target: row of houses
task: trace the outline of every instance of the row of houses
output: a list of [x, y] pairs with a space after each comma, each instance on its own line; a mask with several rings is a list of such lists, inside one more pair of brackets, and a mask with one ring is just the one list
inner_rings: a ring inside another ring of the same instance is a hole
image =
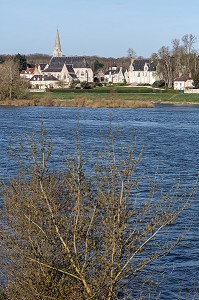
[[148, 59], [133, 59], [132, 57], [131, 62], [129, 68], [123, 72], [122, 68], [117, 68], [116, 66], [112, 67], [110, 67], [108, 71], [105, 73], [104, 78], [105, 82], [114, 83], [121, 83], [125, 81], [126, 81], [127, 84], [135, 85], [142, 84], [148, 84], [152, 85], [155, 81], [159, 80], [159, 77], [157, 76], [156, 69], [156, 64]]
[[[69, 87], [74, 82], [85, 82], [91, 83], [96, 80], [103, 81], [107, 83], [123, 83], [125, 82], [130, 85], [142, 85], [148, 84], [152, 85], [155, 81], [159, 80], [156, 70], [156, 64], [148, 59], [131, 59], [129, 68], [125, 70], [121, 67], [111, 66], [104, 74], [101, 70], [98, 74], [94, 74], [85, 57], [81, 56], [64, 56], [62, 53], [60, 39], [58, 30], [57, 30], [53, 55], [48, 64], [38, 64], [33, 67], [30, 67], [22, 71], [20, 75], [22, 79], [28, 80], [32, 88], [43, 89], [48, 88]], [[185, 78], [177, 78], [182, 81], [174, 82], [174, 89], [184, 89], [185, 84], [184, 83]]]

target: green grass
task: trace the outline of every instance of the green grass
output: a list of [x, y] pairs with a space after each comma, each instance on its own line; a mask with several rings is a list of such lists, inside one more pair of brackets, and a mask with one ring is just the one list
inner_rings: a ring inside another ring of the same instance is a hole
[[[148, 93], [144, 92], [138, 92], [140, 87], [136, 88], [114, 87], [118, 92], [110, 92], [106, 93], [98, 92], [102, 89], [107, 89], [105, 88], [93, 89], [91, 94], [89, 90], [84, 90], [84, 92], [81, 90], [77, 90], [74, 92], [70, 90], [66, 92], [56, 90], [56, 92], [36, 93], [32, 93], [33, 97], [53, 99], [70, 100], [80, 99], [82, 98], [90, 100], [98, 100], [103, 99], [112, 100], [116, 99], [125, 100], [130, 100], [137, 101], [135, 100], [144, 101], [151, 101], [155, 103], [162, 103], [166, 102], [173, 103], [192, 103], [199, 104], [199, 94], [181, 94], [175, 91], [167, 91], [163, 93], [158, 92], [151, 92], [152, 89], [144, 88], [148, 90]], [[128, 92], [122, 92], [126, 89], [133, 89], [133, 90], [137, 89], [137, 93], [133, 92], [132, 93]]]
[[150, 87], [130, 87], [118, 86], [114, 86], [112, 87], [98, 87], [90, 89], [51, 89], [47, 90], [50, 92], [57, 93], [69, 93], [79, 94], [79, 93], [83, 94], [104, 93], [102, 94], [113, 93], [151, 93], [155, 90]]

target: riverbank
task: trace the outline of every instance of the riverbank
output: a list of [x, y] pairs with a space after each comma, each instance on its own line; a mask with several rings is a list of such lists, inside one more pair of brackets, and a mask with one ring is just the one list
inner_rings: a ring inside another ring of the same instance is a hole
[[[132, 88], [132, 93], [124, 89], [120, 89], [99, 91], [97, 90], [92, 91], [92, 93], [84, 90], [74, 91], [69, 90], [66, 92], [62, 91], [54, 92], [32, 93], [29, 94], [27, 99], [21, 100], [16, 100], [8, 101], [10, 100], [1, 101], [0, 105], [13, 106], [40, 106], [75, 107], [108, 108], [148, 108], [153, 107], [157, 104], [189, 105], [199, 105], [199, 94], [182, 94], [178, 92], [174, 91], [159, 91], [157, 92], [151, 89], [144, 88], [150, 92], [142, 92], [138, 89], [136, 90], [140, 92], [135, 93], [135, 89]], [[106, 93], [103, 91], [107, 91]]]
[[154, 103], [150, 101], [123, 100], [117, 99], [103, 99], [99, 100], [89, 99], [83, 97], [83, 98], [67, 100], [60, 99], [42, 98], [35, 99], [13, 100], [8, 100], [2, 101], [1, 100], [0, 105], [5, 106], [42, 106], [63, 107], [78, 107], [99, 108], [150, 108], [154, 107]]

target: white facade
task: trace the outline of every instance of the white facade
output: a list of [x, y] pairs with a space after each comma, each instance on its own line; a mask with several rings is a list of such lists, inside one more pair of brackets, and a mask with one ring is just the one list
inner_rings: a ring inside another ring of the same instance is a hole
[[189, 78], [190, 77], [183, 75], [185, 76], [182, 76], [178, 78], [177, 77], [174, 81], [174, 90], [183, 90], [192, 89], [194, 87], [193, 84], [193, 79]]
[[51, 75], [52, 76], [44, 75], [36, 75], [32, 77], [30, 81], [31, 88], [34, 89], [45, 90], [47, 88], [58, 88], [60, 83], [59, 82], [55, 77]]
[[20, 74], [20, 78], [24, 79], [29, 80], [35, 75], [41, 75], [41, 72], [39, 71], [37, 66], [33, 67], [35, 68], [27, 68], [26, 70], [22, 70]]
[[112, 67], [110, 67], [108, 71], [104, 74], [104, 81], [108, 83], [123, 83], [125, 78], [123, 73], [122, 68]]
[[65, 64], [64, 64], [62, 68], [58, 71], [54, 70], [48, 71], [48, 69], [44, 70], [43, 71], [42, 73], [47, 75], [50, 76], [52, 75], [53, 76], [59, 80], [60, 82], [60, 86], [62, 86], [62, 85], [67, 87], [68, 86], [69, 86], [73, 79], [73, 78], [69, 73], [67, 68]]
[[148, 84], [152, 85], [155, 81], [159, 80], [159, 79], [156, 73], [156, 67], [154, 63], [149, 61], [148, 59], [140, 59], [136, 60], [132, 60], [128, 70], [125, 73], [125, 78], [128, 84], [134, 85], [143, 84]]
[[81, 82], [87, 81], [88, 82], [93, 82], [93, 78], [94, 78], [93, 72], [91, 68], [79, 68], [73, 67], [74, 70], [78, 80]]

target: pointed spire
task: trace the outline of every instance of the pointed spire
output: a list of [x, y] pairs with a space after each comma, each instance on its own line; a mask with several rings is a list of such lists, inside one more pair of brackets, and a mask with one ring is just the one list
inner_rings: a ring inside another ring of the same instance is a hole
[[57, 29], [55, 41], [55, 45], [53, 53], [53, 57], [61, 57], [62, 55], [60, 40], [59, 33], [58, 29]]

